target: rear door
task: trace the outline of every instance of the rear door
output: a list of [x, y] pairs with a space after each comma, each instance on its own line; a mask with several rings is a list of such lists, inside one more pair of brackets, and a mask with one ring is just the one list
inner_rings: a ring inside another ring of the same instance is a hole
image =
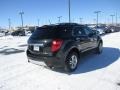
[[88, 44], [89, 48], [94, 48], [96, 46], [97, 42], [97, 38], [96, 34], [93, 33], [92, 29], [88, 28], [90, 27], [85, 27], [84, 30], [89, 42]]
[[86, 34], [83, 26], [76, 26], [73, 30], [73, 34], [75, 37], [76, 42], [80, 50], [83, 51], [87, 50], [89, 47], [90, 40]]

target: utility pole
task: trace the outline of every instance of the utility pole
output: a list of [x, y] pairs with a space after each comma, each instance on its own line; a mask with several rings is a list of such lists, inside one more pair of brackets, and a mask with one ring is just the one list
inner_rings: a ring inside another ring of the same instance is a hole
[[19, 13], [21, 17], [21, 21], [22, 25], [21, 24], [23, 30], [23, 16], [24, 12], [21, 12]]
[[119, 20], [118, 24], [120, 27], [120, 17], [118, 17], [118, 22]]
[[40, 22], [39, 18], [37, 21], [38, 23], [38, 28], [39, 26], [39, 20]]
[[12, 19], [8, 18], [9, 30], [11, 30], [11, 20]]
[[81, 25], [82, 23], [83, 18], [79, 18], [80, 22]]
[[57, 17], [58, 19], [58, 23], [62, 22], [61, 21], [62, 16]]
[[117, 15], [117, 11], [116, 13], [116, 27], [117, 25], [118, 19]]
[[49, 24], [51, 24], [51, 20], [49, 18]]
[[97, 18], [96, 21], [97, 19], [96, 25], [98, 28], [99, 20], [99, 13], [101, 13], [101, 11], [96, 11], [93, 13], [95, 13], [97, 17], [95, 18]]
[[68, 0], [68, 4], [69, 14], [69, 23], [71, 23], [71, 0]]
[[116, 15], [110, 15], [112, 19], [112, 26], [114, 23], [114, 16]]

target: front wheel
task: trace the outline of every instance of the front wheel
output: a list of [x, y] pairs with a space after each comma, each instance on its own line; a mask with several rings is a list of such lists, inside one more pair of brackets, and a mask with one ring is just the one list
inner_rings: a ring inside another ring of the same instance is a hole
[[72, 52], [67, 56], [66, 60], [65, 64], [66, 62], [65, 66], [65, 70], [69, 72], [71, 72], [75, 71], [78, 65], [78, 58], [79, 60], [78, 55], [76, 52]]

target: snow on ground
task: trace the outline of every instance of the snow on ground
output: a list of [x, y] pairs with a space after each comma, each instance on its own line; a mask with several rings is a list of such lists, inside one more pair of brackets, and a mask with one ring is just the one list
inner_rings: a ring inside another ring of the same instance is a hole
[[103, 36], [104, 45], [103, 52], [101, 55], [97, 55], [93, 53], [90, 53], [85, 55], [81, 58], [81, 62], [77, 70], [74, 72], [70, 74], [65, 74], [67, 73], [59, 71], [55, 71], [36, 65], [27, 62], [27, 58], [25, 52], [25, 51], [27, 47], [27, 41], [28, 37], [11, 37], [13, 36], [0, 37], [0, 90], [120, 90], [120, 86], [117, 85], [117, 83], [120, 83], [120, 32], [116, 33], [113, 33]]

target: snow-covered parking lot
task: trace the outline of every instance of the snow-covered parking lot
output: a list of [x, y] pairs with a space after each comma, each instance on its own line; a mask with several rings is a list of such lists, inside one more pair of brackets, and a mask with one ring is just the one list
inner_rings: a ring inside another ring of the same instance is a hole
[[103, 39], [104, 45], [103, 52], [101, 55], [97, 55], [93, 53], [91, 53], [88, 55], [83, 56], [78, 68], [74, 73], [68, 74], [51, 70], [37, 65], [32, 64], [27, 62], [25, 51], [27, 47], [27, 41], [28, 37], [11, 37], [13, 36], [0, 37], [0, 90], [120, 90], [120, 86], [116, 84], [120, 83], [120, 32], [116, 32], [118, 33], [113, 33], [106, 35], [102, 37]]

